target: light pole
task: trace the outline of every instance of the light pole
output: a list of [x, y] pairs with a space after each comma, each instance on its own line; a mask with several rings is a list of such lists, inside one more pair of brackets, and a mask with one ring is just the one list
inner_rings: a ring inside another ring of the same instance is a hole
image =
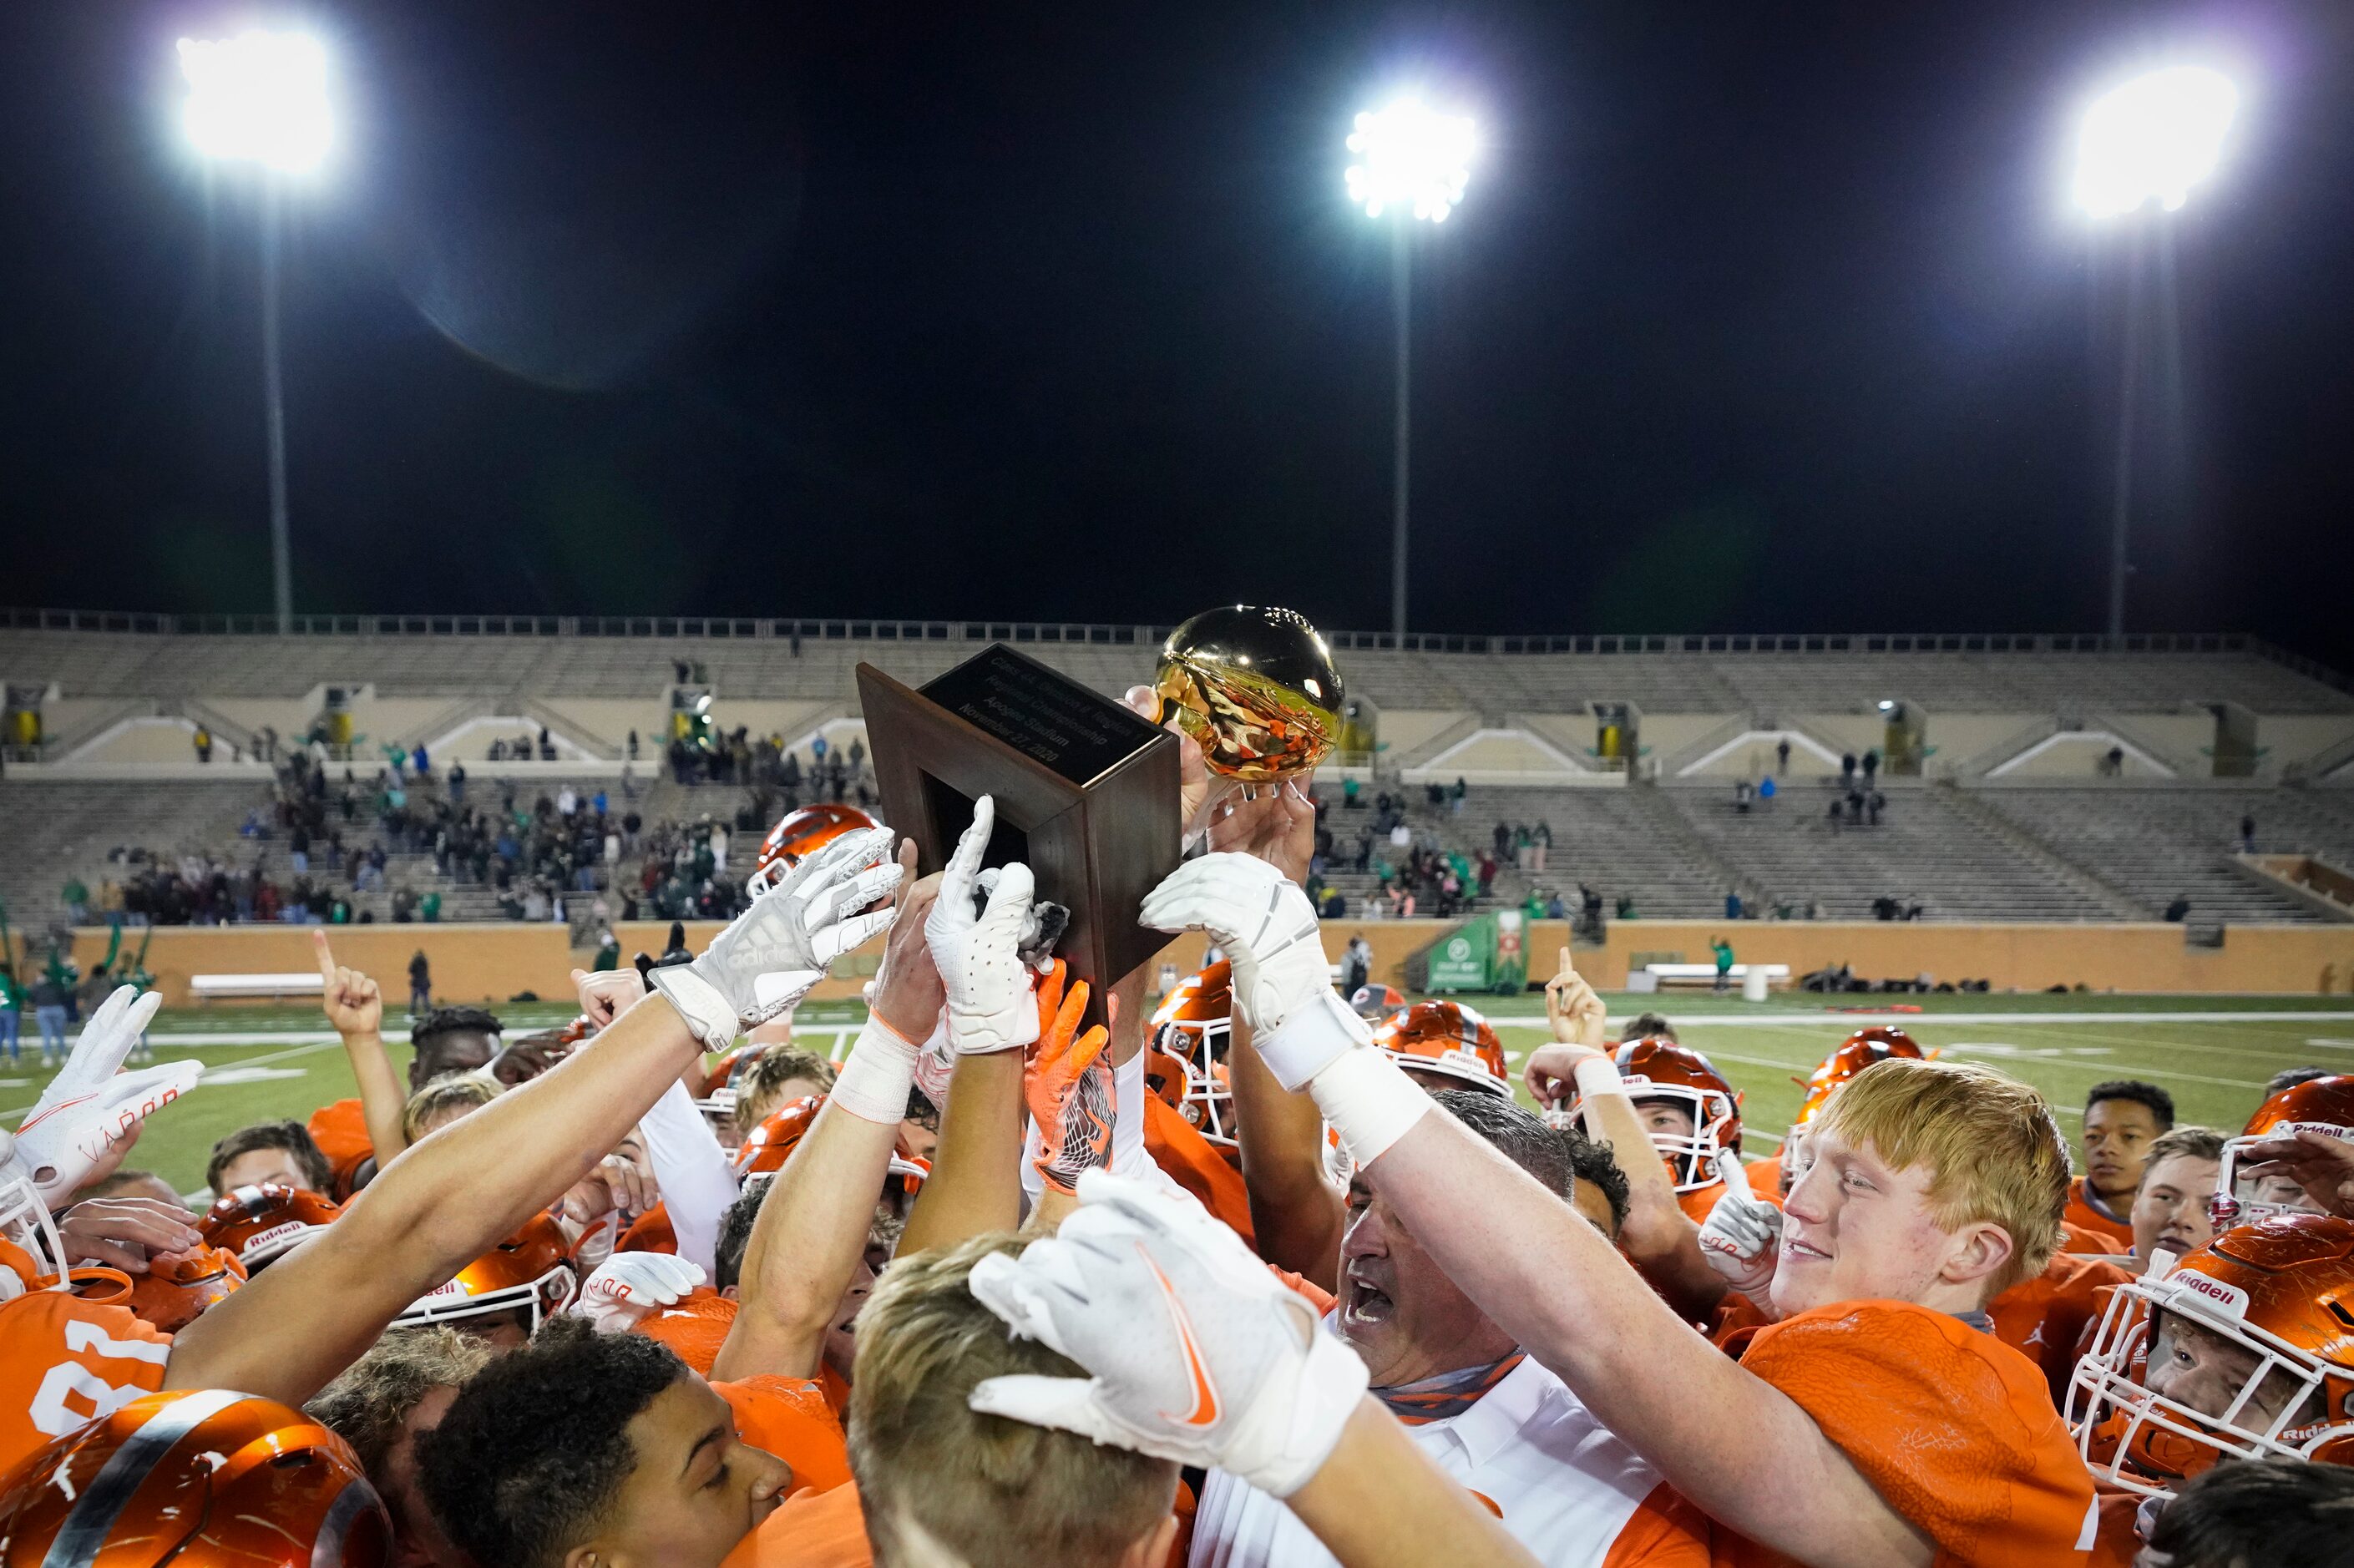
[[[2137, 77], [2096, 98], [2082, 120], [2073, 195], [2076, 204], [2094, 221], [2127, 218], [2155, 202], [2160, 227], [2184, 207], [2191, 189], [2213, 175], [2239, 98], [2232, 80], [2210, 68], [2177, 65]], [[2138, 247], [2128, 255], [2122, 322], [2122, 356], [2117, 440], [2113, 482], [2108, 637], [2116, 645], [2124, 635], [2136, 424], [2138, 417], [2144, 300], [2142, 255]], [[2172, 237], [2162, 226], [2158, 236], [2163, 263]]]
[[1411, 232], [1416, 220], [1441, 224], [1462, 199], [1476, 143], [1476, 130], [1469, 117], [1441, 114], [1429, 109], [1417, 95], [1406, 95], [1382, 109], [1359, 113], [1345, 146], [1359, 159], [1345, 171], [1348, 196], [1373, 218], [1388, 217], [1392, 225], [1395, 382], [1392, 583], [1392, 630], [1402, 642], [1406, 628], [1410, 474]]
[[292, 631], [291, 550], [286, 472], [279, 301], [281, 203], [286, 181], [318, 170], [334, 140], [325, 51], [317, 40], [302, 34], [255, 29], [218, 41], [178, 40], [177, 51], [189, 92], [183, 108], [183, 129], [192, 147], [209, 162], [254, 164], [260, 169], [260, 270], [263, 379], [271, 529], [274, 606], [279, 633]]

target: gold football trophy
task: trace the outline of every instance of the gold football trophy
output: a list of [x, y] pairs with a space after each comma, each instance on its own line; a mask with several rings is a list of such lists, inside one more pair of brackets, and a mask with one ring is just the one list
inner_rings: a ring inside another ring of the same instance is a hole
[[1207, 610], [1172, 630], [1160, 654], [1155, 687], [1161, 724], [1172, 721], [1199, 746], [1209, 772], [1247, 786], [1281, 783], [1310, 775], [1338, 742], [1342, 726], [1344, 686], [1327, 642], [1303, 616], [1286, 609], [1236, 605]]

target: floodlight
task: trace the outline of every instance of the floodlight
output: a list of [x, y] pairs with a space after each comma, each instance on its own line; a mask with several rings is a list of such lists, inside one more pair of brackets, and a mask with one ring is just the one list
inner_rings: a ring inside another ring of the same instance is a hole
[[298, 174], [314, 171], [325, 158], [334, 136], [328, 94], [326, 51], [317, 39], [305, 34], [253, 29], [224, 40], [179, 39], [176, 51], [189, 89], [182, 122], [190, 143], [207, 158], [252, 162], [281, 173]]
[[1359, 113], [1345, 146], [1361, 160], [1345, 170], [1349, 198], [1377, 218], [1391, 207], [1408, 208], [1416, 218], [1441, 223], [1462, 200], [1477, 141], [1474, 123], [1469, 117], [1442, 114], [1428, 108], [1418, 96], [1408, 94], [1378, 111]]
[[2179, 66], [2149, 72], [2111, 90], [2092, 103], [2082, 123], [2074, 196], [2079, 206], [2096, 219], [2134, 211], [2154, 197], [2168, 212], [2182, 208], [2191, 187], [2211, 176], [2220, 161], [2222, 141], [2234, 118], [2239, 95], [2232, 82], [2218, 71], [2203, 67]]

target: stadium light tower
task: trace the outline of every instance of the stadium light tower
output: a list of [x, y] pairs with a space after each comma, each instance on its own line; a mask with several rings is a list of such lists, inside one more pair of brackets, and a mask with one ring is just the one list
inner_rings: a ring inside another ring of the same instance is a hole
[[[2211, 178], [2220, 164], [2225, 138], [2236, 114], [2239, 94], [2232, 79], [2208, 67], [2173, 66], [2138, 76], [2103, 94], [2089, 106], [2081, 123], [2073, 195], [2076, 205], [2094, 221], [2127, 219], [2155, 203], [2159, 225], [2184, 207], [2192, 189]], [[2139, 309], [2135, 289], [2138, 259], [2127, 283], [2116, 461], [2115, 469], [2108, 633], [2114, 643], [2125, 631], [2134, 433], [2140, 374]], [[2161, 245], [2171, 238], [2160, 230]]]
[[182, 127], [193, 150], [210, 163], [250, 164], [260, 170], [261, 334], [276, 620], [281, 635], [292, 631], [291, 558], [279, 316], [279, 206], [287, 180], [313, 175], [323, 166], [335, 139], [325, 50], [316, 38], [302, 33], [257, 28], [217, 41], [179, 40], [176, 50], [189, 92], [183, 107]]
[[1346, 169], [1347, 194], [1373, 219], [1386, 219], [1392, 224], [1395, 392], [1392, 630], [1402, 641], [1406, 627], [1410, 445], [1410, 238], [1416, 221], [1441, 224], [1462, 201], [1477, 144], [1476, 128], [1470, 118], [1437, 112], [1410, 92], [1376, 110], [1359, 113], [1345, 146], [1358, 159]]

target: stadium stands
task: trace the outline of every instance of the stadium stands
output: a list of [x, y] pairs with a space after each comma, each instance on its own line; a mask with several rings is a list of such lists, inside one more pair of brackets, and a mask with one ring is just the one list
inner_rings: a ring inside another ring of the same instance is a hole
[[[1755, 909], [1866, 919], [1882, 898], [1920, 904], [1925, 919], [2149, 920], [2186, 895], [2193, 924], [2330, 918], [2236, 857], [2240, 817], [2257, 819], [2257, 848], [2354, 863], [2354, 701], [2336, 676], [2246, 638], [2144, 638], [2119, 652], [2084, 637], [1416, 638], [1334, 637], [1352, 692], [1386, 716], [1383, 754], [1357, 773], [1366, 799], [1394, 789], [1419, 847], [1478, 859], [1498, 821], [1549, 825], [1553, 850], [1542, 874], [1502, 868], [1495, 898], [1560, 893], [1574, 905], [1581, 881], [1652, 917], [1718, 917], [1734, 890]], [[737, 821], [751, 805], [742, 783], [690, 787], [670, 779], [661, 758], [672, 683], [682, 662], [712, 694], [717, 728], [775, 736], [807, 765], [811, 737], [824, 732], [838, 757], [859, 734], [854, 669], [868, 660], [915, 683], [1003, 639], [1108, 694], [1148, 678], [1161, 629], [954, 623], [345, 619], [281, 638], [224, 621], [187, 627], [158, 618], [0, 611], [0, 672], [15, 703], [38, 693], [48, 745], [15, 755], [0, 791], [0, 894], [21, 924], [54, 919], [69, 876], [96, 889], [120, 847], [286, 869], [283, 842], [239, 837], [248, 812], [270, 813], [273, 781], [249, 752], [264, 726], [296, 746], [339, 687], [366, 741], [329, 762], [372, 797], [387, 743], [430, 746], [437, 777], [464, 759], [484, 802], [510, 773], [524, 808], [565, 784], [620, 796], [628, 736], [641, 740], [631, 784], [645, 823]], [[1889, 803], [1876, 827], [1829, 824], [1834, 759], [1878, 747], [1891, 701], [1927, 715], [1925, 777], [1882, 778]], [[332, 874], [355, 912], [387, 919], [392, 890], [439, 891], [444, 921], [498, 916], [495, 891], [438, 871], [429, 845], [388, 843], [384, 890], [357, 895]], [[1338, 809], [1338, 776], [1328, 771], [1332, 885], [1361, 913], [1376, 878], [1352, 869], [1362, 814]], [[1640, 724], [1635, 779], [1595, 754], [1595, 704], [1627, 704]], [[1795, 741], [1776, 802], [1737, 812], [1733, 781], [1776, 769], [1776, 740]], [[544, 727], [556, 761], [489, 762], [489, 744]], [[2253, 739], [2231, 779], [2211, 778], [2226, 717]], [[1433, 810], [1420, 783], [1449, 783], [1461, 766], [1470, 778], [1462, 810]], [[189, 743], [200, 725], [223, 744], [215, 764], [197, 766]], [[347, 832], [347, 853], [380, 837], [365, 815]], [[620, 866], [610, 905], [640, 876], [633, 859]], [[2099, 777], [2114, 745], [2126, 753], [2120, 778]], [[1556, 772], [1532, 777], [1525, 761], [1547, 756]]]

